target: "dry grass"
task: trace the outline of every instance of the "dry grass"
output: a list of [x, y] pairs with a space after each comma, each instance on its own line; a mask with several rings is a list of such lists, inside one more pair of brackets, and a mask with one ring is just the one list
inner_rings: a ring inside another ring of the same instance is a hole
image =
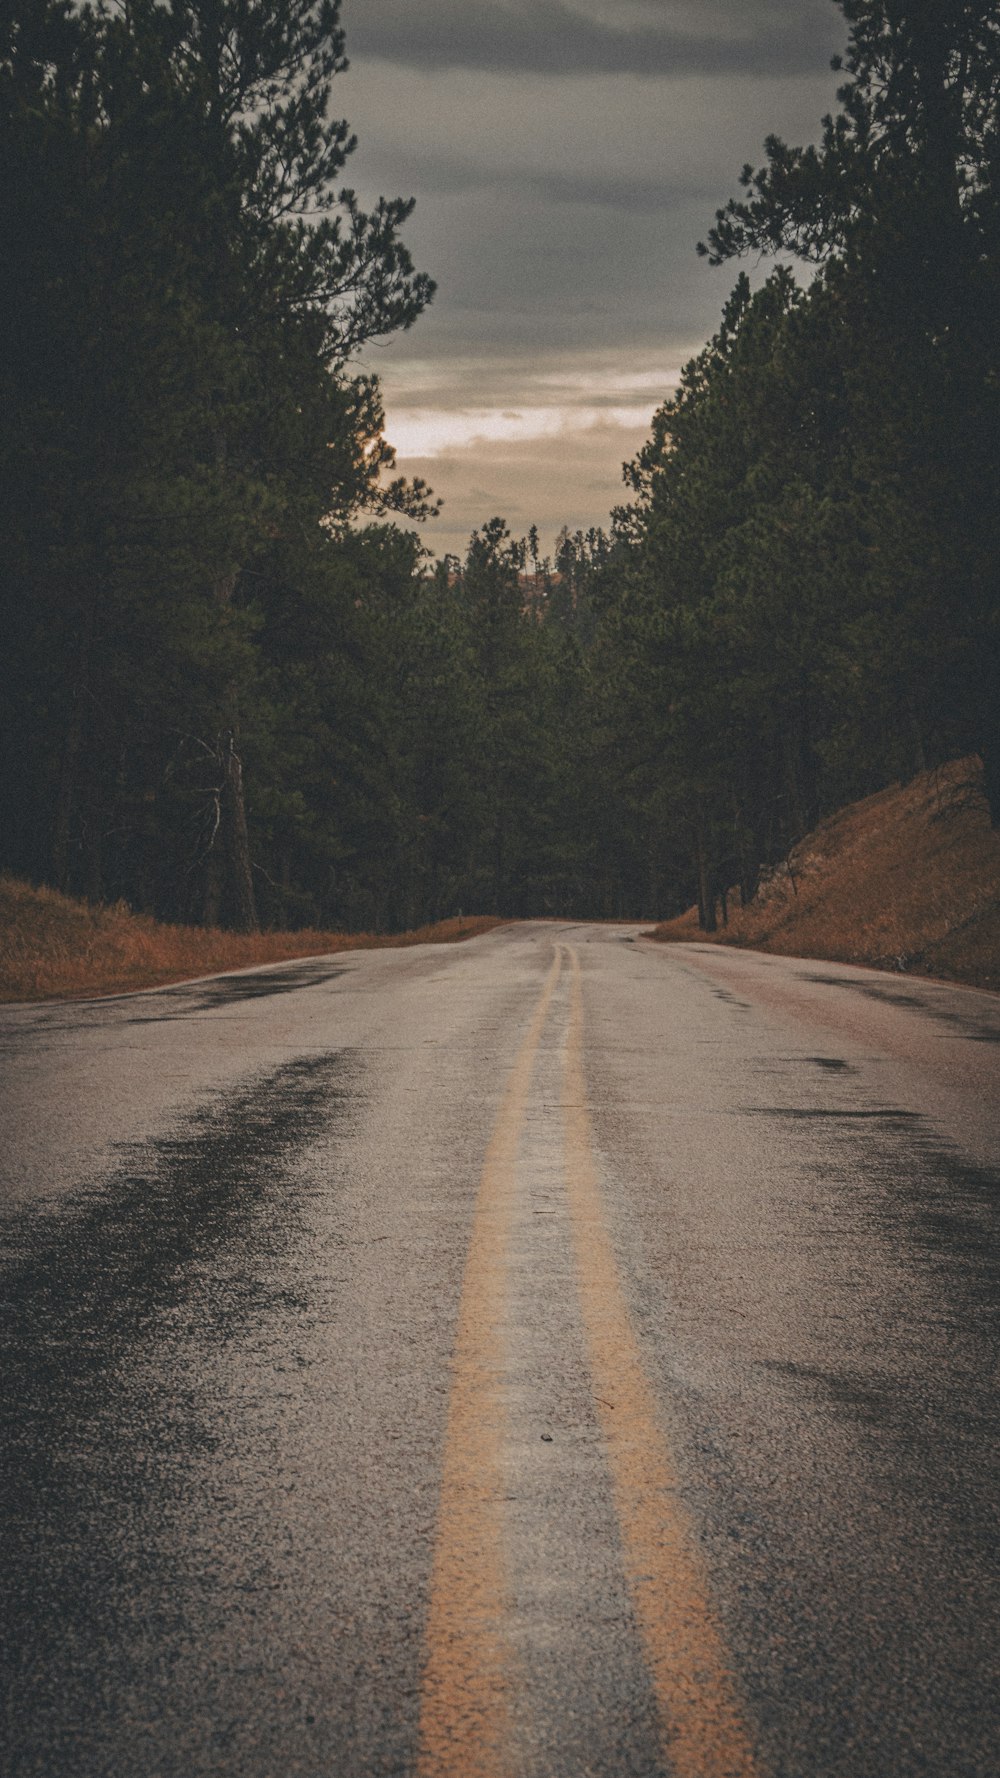
[[[730, 898], [730, 920], [712, 941], [791, 955], [809, 956], [915, 971], [1000, 990], [1000, 834], [990, 829], [976, 758], [967, 758], [923, 774], [904, 787], [891, 788], [841, 810], [796, 846], [787, 864], [773, 872], [750, 907], [739, 909], [735, 891]], [[664, 941], [705, 940], [694, 909], [656, 928], [653, 936]]]
[[124, 905], [92, 906], [45, 888], [37, 889], [17, 880], [0, 875], [0, 1001], [22, 1001], [123, 992], [244, 967], [351, 949], [367, 949], [460, 941], [504, 923], [495, 917], [457, 917], [407, 933], [394, 935], [350, 934], [308, 930], [242, 936], [215, 929], [168, 925], [132, 912]]

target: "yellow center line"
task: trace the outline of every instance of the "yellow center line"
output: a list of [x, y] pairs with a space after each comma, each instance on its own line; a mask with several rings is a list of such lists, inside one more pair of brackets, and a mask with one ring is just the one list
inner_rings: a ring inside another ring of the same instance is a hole
[[506, 1306], [510, 1243], [517, 1197], [517, 1156], [535, 1057], [561, 967], [561, 949], [557, 949], [531, 1024], [512, 1069], [484, 1163], [463, 1283], [452, 1363], [449, 1410], [425, 1646], [417, 1778], [504, 1778], [509, 1769], [510, 1648], [504, 1625], [508, 1607], [504, 1553], [502, 1449], [504, 1421], [502, 1325]]
[[579, 957], [571, 948], [572, 986], [563, 1089], [569, 1206], [593, 1389], [607, 1449], [627, 1579], [643, 1642], [662, 1727], [665, 1752], [673, 1778], [754, 1778], [757, 1768], [728, 1667], [724, 1643], [708, 1599], [707, 1576], [679, 1496], [677, 1475], [658, 1420], [656, 1404], [626, 1307], [621, 1277], [608, 1231], [591, 1138], [583, 1062], [583, 1000]]

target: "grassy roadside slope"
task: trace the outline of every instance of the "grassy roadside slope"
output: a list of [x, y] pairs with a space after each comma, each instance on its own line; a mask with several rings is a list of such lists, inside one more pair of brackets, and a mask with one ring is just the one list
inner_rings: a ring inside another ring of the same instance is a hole
[[37, 889], [9, 877], [0, 876], [0, 1001], [25, 1001], [122, 992], [259, 964], [350, 949], [367, 949], [453, 941], [468, 938], [504, 923], [492, 917], [455, 918], [405, 934], [385, 935], [334, 933], [314, 930], [241, 936], [219, 930], [163, 924], [128, 910], [125, 906], [91, 906], [46, 888]]
[[735, 890], [729, 898], [729, 924], [713, 936], [698, 931], [696, 909], [658, 926], [652, 935], [663, 941], [696, 940], [919, 972], [1000, 990], [1000, 834], [991, 830], [979, 783], [979, 761], [968, 758], [922, 774], [904, 787], [893, 787], [842, 809], [810, 833], [762, 886], [754, 903], [742, 910]]

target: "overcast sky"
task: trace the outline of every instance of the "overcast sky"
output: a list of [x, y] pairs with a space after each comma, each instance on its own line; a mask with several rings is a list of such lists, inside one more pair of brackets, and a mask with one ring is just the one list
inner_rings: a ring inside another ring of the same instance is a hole
[[463, 552], [472, 528], [500, 512], [519, 535], [537, 522], [548, 550], [558, 528], [607, 524], [609, 509], [623, 498], [621, 463], [636, 453], [681, 366], [713, 332], [736, 268], [709, 269], [694, 251], [748, 160], [761, 164], [763, 138], [772, 131], [797, 141], [813, 139], [836, 94], [829, 58], [844, 47], [846, 28], [834, 0], [342, 0], [350, 69], [336, 84], [336, 105], [360, 139], [345, 176], [363, 199], [402, 195], [418, 199], [405, 236], [418, 267], [438, 280], [435, 302], [413, 329], [366, 355], [383, 380], [389, 436], [405, 474], [423, 474], [446, 500], [444, 513], [422, 533], [433, 553]]

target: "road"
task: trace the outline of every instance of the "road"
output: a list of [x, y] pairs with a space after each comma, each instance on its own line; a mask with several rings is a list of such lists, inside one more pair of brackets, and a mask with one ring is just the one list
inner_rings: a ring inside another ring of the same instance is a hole
[[0, 1009], [3, 1296], [5, 1778], [403, 1778], [994, 1778], [1000, 1772], [997, 1397], [1000, 998], [837, 965], [646, 941], [637, 927], [535, 923], [501, 929], [465, 945], [342, 955], [100, 1002]]

